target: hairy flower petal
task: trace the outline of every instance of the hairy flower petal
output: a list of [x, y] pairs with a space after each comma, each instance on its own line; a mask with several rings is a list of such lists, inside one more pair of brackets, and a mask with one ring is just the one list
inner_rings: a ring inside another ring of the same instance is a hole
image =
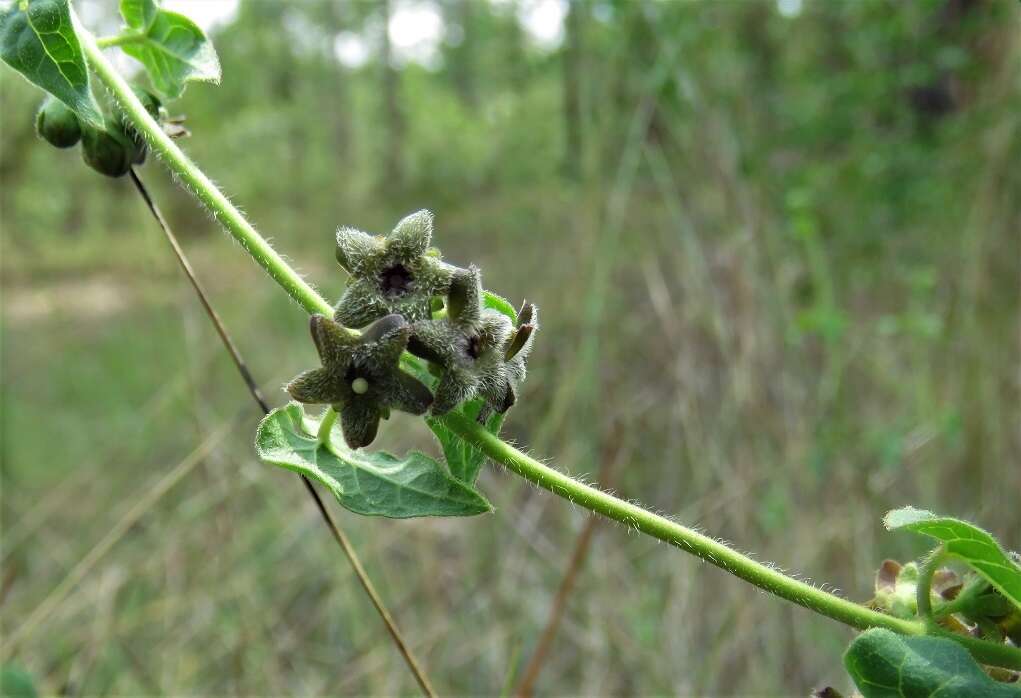
[[390, 313], [400, 314], [410, 322], [430, 318], [433, 299], [446, 294], [456, 268], [442, 261], [437, 251], [429, 248], [432, 231], [432, 214], [424, 210], [407, 216], [385, 237], [375, 237], [350, 228], [342, 228], [337, 235], [337, 258], [339, 263], [351, 273], [352, 279], [336, 306], [334, 318], [348, 326], [359, 328]]
[[319, 314], [315, 314], [310, 317], [310, 331], [321, 362], [325, 365], [342, 363], [346, 354], [350, 354], [350, 349], [359, 343], [359, 338], [340, 325]]
[[461, 270], [452, 277], [448, 297], [448, 315], [453, 322], [464, 324], [473, 324], [479, 321], [482, 309], [482, 291], [481, 272], [477, 266], [472, 265], [466, 270]]
[[433, 396], [428, 387], [417, 379], [406, 373], [400, 372], [391, 376], [391, 382], [386, 387], [390, 403], [394, 408], [411, 414], [418, 415], [424, 414], [429, 408], [433, 401]]
[[394, 409], [423, 415], [433, 399], [428, 387], [400, 370], [400, 357], [411, 335], [411, 326], [400, 315], [388, 315], [372, 324], [359, 336], [355, 336], [337, 322], [317, 314], [310, 322], [312, 336], [324, 367], [302, 373], [287, 386], [288, 391], [299, 402], [332, 404], [340, 414], [345, 439], [352, 448], [368, 445], [374, 439], [379, 419]]
[[335, 309], [334, 319], [339, 322], [349, 327], [361, 328], [378, 318], [382, 317], [390, 312], [388, 305], [382, 298], [378, 291], [378, 285], [374, 279], [363, 279], [359, 278], [352, 281], [346, 288]]
[[364, 346], [372, 346], [370, 362], [381, 367], [396, 367], [404, 350], [407, 346], [412, 331], [410, 326], [400, 315], [390, 314], [378, 320], [365, 330], [361, 338]]
[[285, 390], [297, 401], [310, 404], [340, 404], [346, 400], [347, 394], [339, 384], [334, 373], [327, 368], [318, 368], [303, 372], [285, 386]]
[[387, 250], [393, 258], [404, 261], [424, 255], [428, 249], [431, 239], [433, 227], [433, 214], [427, 210], [421, 210], [407, 216], [400, 221], [386, 239]]
[[336, 235], [336, 257], [339, 264], [351, 274], [357, 276], [368, 272], [375, 256], [379, 255], [384, 250], [384, 241], [380, 238], [349, 227], [339, 228]]
[[354, 449], [368, 446], [375, 438], [381, 416], [381, 409], [367, 400], [353, 400], [341, 413], [340, 418], [343, 434], [348, 445]]
[[436, 388], [435, 398], [432, 407], [432, 414], [441, 415], [446, 413], [473, 397], [477, 391], [478, 383], [473, 375], [463, 369], [449, 368], [444, 371]]

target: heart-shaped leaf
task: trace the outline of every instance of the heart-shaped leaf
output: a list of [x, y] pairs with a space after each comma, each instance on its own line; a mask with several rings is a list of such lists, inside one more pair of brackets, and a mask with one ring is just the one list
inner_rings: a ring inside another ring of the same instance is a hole
[[961, 645], [949, 639], [933, 637], [904, 637], [885, 629], [872, 629], [861, 634], [852, 642], [844, 656], [844, 663], [856, 686], [866, 698], [924, 698], [939, 696], [952, 696], [960, 698], [1021, 698], [1021, 686], [996, 682], [989, 677]]
[[103, 117], [91, 90], [89, 76], [83, 52], [72, 21], [68, 0], [18, 0], [0, 12], [0, 58], [32, 82], [56, 97], [74, 111], [79, 118], [96, 128], [103, 128]]
[[400, 518], [431, 516], [469, 516], [492, 511], [489, 502], [472, 487], [452, 477], [440, 463], [417, 451], [412, 451], [402, 459], [385, 452], [354, 451], [345, 446], [339, 427], [334, 427], [328, 447], [317, 440], [319, 420], [305, 416], [300, 404], [294, 402], [274, 410], [262, 420], [257, 432], [256, 447], [260, 458], [268, 463], [301, 473], [326, 485], [345, 508], [359, 514]]
[[906, 529], [927, 535], [941, 541], [949, 554], [965, 562], [982, 576], [1016, 606], [1021, 610], [1021, 566], [1012, 561], [993, 536], [980, 528], [964, 521], [936, 515], [928, 511], [906, 507], [891, 511], [884, 517], [884, 524], [888, 530]]
[[122, 44], [123, 51], [144, 65], [156, 90], [169, 100], [179, 97], [188, 81], [219, 82], [221, 74], [219, 62], [214, 47], [200, 28], [191, 20], [183, 15], [160, 8], [154, 0], [121, 0], [121, 14], [129, 28], [138, 34], [134, 40]]

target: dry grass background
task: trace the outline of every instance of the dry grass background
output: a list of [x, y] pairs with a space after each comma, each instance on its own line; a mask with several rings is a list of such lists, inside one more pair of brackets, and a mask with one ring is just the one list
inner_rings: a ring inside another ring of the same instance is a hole
[[[823, 289], [855, 262], [817, 236], [790, 242], [791, 206], [776, 200], [768, 182], [744, 174], [745, 104], [696, 101], [693, 128], [646, 142], [648, 103], [637, 103], [615, 169], [603, 183], [497, 191], [437, 209], [437, 241], [451, 260], [482, 265], [487, 286], [515, 300], [525, 296], [541, 305], [544, 320], [523, 399], [507, 421], [506, 435], [564, 470], [590, 480], [609, 465], [616, 491], [858, 600], [869, 598], [873, 573], [884, 557], [911, 557], [923, 552], [923, 542], [881, 531], [882, 513], [907, 503], [976, 520], [1021, 549], [1021, 365], [1018, 146], [1017, 61], [1008, 59], [991, 97], [995, 121], [947, 148], [940, 161], [949, 179], [968, 172], [949, 215], [925, 218], [942, 246], [929, 259], [935, 278], [911, 281], [912, 246], [891, 244], [868, 271], [868, 283], [848, 284], [820, 322], [845, 323], [841, 334], [805, 331], [800, 291], [807, 278]], [[14, 240], [34, 233], [32, 220], [12, 216], [43, 176], [80, 181], [61, 173], [63, 155], [36, 148], [28, 174], [4, 182], [3, 351], [2, 631], [9, 637], [132, 507], [144, 502], [144, 513], [23, 642], [16, 656], [48, 692], [72, 695], [390, 695], [414, 693], [414, 683], [294, 475], [257, 462], [251, 444], [258, 415], [159, 234], [123, 181], [89, 191], [111, 215], [110, 227], [39, 249]], [[598, 526], [537, 689], [544, 695], [804, 695], [815, 685], [849, 688], [839, 661], [851, 631], [767, 596], [689, 556], [610, 524]], [[475, 519], [394, 521], [359, 518], [334, 507], [404, 632], [442, 694], [494, 695], [511, 685], [533, 651], [586, 513], [489, 466], [479, 481], [497, 513]], [[144, 168], [256, 376], [279, 405], [278, 385], [314, 360], [304, 317], [224, 236], [196, 234], [209, 228], [152, 162]], [[271, 199], [238, 197], [256, 221], [328, 297], [338, 297], [344, 277], [332, 262], [331, 231], [305, 225], [302, 215]], [[381, 431], [380, 445], [433, 449], [423, 424], [398, 415]], [[381, 229], [413, 207], [378, 202], [364, 211], [335, 211], [339, 223]], [[147, 494], [204, 442], [211, 447], [167, 494], [146, 503]], [[890, 317], [917, 319], [936, 318], [936, 334], [892, 329]], [[189, 149], [201, 157], [222, 145], [198, 128]], [[238, 172], [213, 172], [228, 192], [249, 189]]]

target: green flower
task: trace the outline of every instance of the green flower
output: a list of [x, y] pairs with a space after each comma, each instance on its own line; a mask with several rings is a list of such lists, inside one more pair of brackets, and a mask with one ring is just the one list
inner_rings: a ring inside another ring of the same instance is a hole
[[74, 112], [61, 101], [52, 96], [48, 96], [41, 105], [36, 118], [36, 130], [38, 135], [57, 148], [69, 148], [78, 143], [81, 138], [82, 129], [78, 119]]
[[378, 318], [395, 312], [411, 322], [431, 318], [431, 298], [446, 294], [455, 268], [443, 262], [429, 250], [432, 231], [432, 213], [424, 209], [401, 220], [390, 234], [384, 237], [375, 236], [350, 228], [342, 228], [337, 232], [337, 262], [353, 276], [335, 309], [335, 319], [348, 327], [361, 327]]
[[321, 315], [313, 315], [310, 323], [311, 333], [323, 367], [303, 372], [284, 388], [295, 399], [302, 403], [329, 404], [340, 414], [342, 430], [346, 441], [351, 448], [367, 446], [374, 440], [380, 419], [388, 417], [391, 408], [417, 415], [424, 414], [432, 402], [432, 396], [427, 386], [399, 369], [399, 360], [411, 334], [411, 326], [401, 317], [392, 313], [375, 322], [356, 338], [341, 325]]
[[447, 317], [437, 320], [420, 320], [413, 324], [413, 334], [407, 348], [410, 352], [428, 360], [440, 367], [441, 372], [432, 409], [433, 414], [444, 414], [464, 402], [480, 396], [489, 402], [502, 404], [509, 382], [506, 350], [514, 329], [510, 320], [504, 314], [483, 307], [480, 270], [473, 266], [455, 276], [449, 285]]

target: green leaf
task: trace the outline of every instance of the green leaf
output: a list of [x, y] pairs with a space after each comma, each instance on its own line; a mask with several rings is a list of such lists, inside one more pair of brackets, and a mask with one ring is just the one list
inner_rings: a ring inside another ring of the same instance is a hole
[[400, 518], [428, 516], [469, 516], [492, 511], [489, 502], [473, 488], [451, 477], [440, 463], [414, 450], [401, 459], [384, 452], [353, 451], [345, 446], [339, 427], [334, 427], [328, 447], [317, 442], [319, 420], [307, 417], [298, 403], [293, 402], [266, 415], [259, 426], [256, 438], [256, 447], [261, 460], [303, 474], [326, 485], [345, 508], [359, 514]]
[[[425, 421], [440, 443], [448, 467], [454, 477], [470, 486], [474, 486], [485, 459], [485, 454], [456, 435], [444, 426], [440, 419], [428, 416]], [[472, 400], [455, 409], [473, 420], [477, 419], [483, 400]], [[487, 419], [486, 428], [493, 435], [498, 435], [505, 416], [495, 412]]]
[[484, 307], [496, 310], [510, 318], [513, 324], [517, 322], [517, 313], [513, 306], [504, 298], [494, 293], [484, 290], [483, 295], [483, 303]]
[[996, 682], [989, 677], [961, 645], [949, 639], [932, 637], [904, 637], [885, 629], [873, 629], [860, 634], [850, 645], [844, 656], [844, 663], [856, 686], [866, 698], [886, 698], [890, 697], [921, 698], [940, 696], [959, 698], [1021, 698], [1021, 686]]
[[91, 90], [89, 76], [83, 52], [71, 18], [68, 0], [19, 0], [0, 12], [0, 58], [30, 81], [56, 97], [74, 111], [79, 118], [96, 128], [103, 128], [103, 117]]
[[154, 21], [160, 10], [156, 0], [121, 0], [120, 5], [120, 13], [125, 22], [130, 28], [144, 32], [150, 28]]
[[952, 518], [938, 516], [928, 511], [908, 507], [891, 511], [884, 517], [884, 524], [888, 530], [906, 529], [930, 536], [942, 542], [947, 553], [965, 562], [983, 577], [1016, 606], [1021, 610], [1021, 567], [1011, 560], [992, 535], [972, 524]]
[[191, 20], [183, 15], [162, 9], [152, 0], [122, 0], [120, 8], [122, 16], [130, 29], [139, 33], [138, 39], [121, 44], [123, 51], [144, 65], [157, 92], [169, 100], [179, 97], [188, 81], [219, 82], [221, 74], [219, 62], [214, 47], [200, 28]]

